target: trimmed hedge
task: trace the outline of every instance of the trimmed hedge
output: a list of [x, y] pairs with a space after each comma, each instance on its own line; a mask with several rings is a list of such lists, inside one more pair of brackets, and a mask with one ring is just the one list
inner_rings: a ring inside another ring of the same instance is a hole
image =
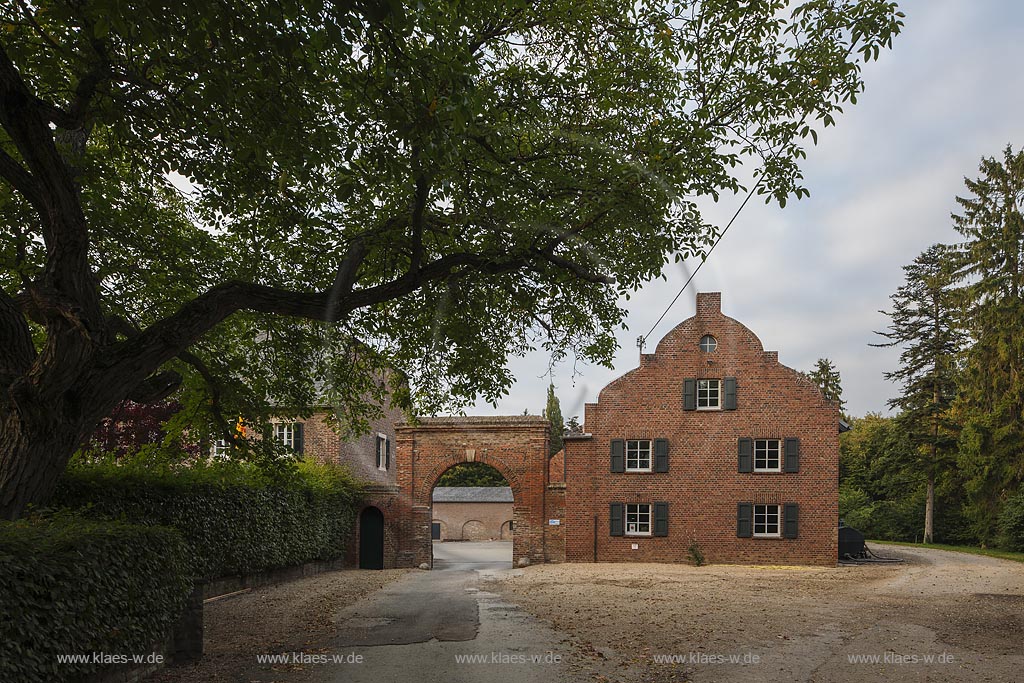
[[296, 471], [272, 478], [251, 465], [229, 461], [175, 468], [151, 468], [105, 462], [88, 464], [80, 462], [68, 469], [59, 486], [54, 504], [77, 509], [79, 513], [96, 518], [122, 519], [137, 524], [168, 526], [180, 531], [193, 556], [195, 577], [210, 579], [342, 557], [353, 528], [359, 487], [343, 468], [301, 463]]
[[159, 526], [137, 526], [116, 522], [99, 522], [66, 515], [0, 523], [0, 680], [28, 683], [75, 680], [109, 666], [97, 663], [59, 664], [57, 655], [149, 655], [158, 647], [181, 612], [192, 589], [191, 572], [187, 548], [179, 532]]

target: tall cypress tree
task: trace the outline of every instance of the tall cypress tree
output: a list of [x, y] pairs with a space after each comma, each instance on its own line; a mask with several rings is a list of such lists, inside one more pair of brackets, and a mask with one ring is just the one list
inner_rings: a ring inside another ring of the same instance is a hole
[[887, 331], [877, 333], [890, 341], [872, 346], [901, 348], [900, 365], [897, 370], [885, 373], [886, 378], [902, 384], [901, 395], [889, 401], [889, 405], [901, 411], [896, 421], [907, 434], [914, 449], [906, 465], [913, 472], [922, 472], [927, 483], [924, 542], [934, 542], [935, 481], [953, 464], [957, 440], [957, 427], [951, 416], [951, 407], [956, 396], [957, 360], [964, 338], [957, 317], [957, 295], [953, 288], [948, 247], [934, 244], [904, 268], [905, 281], [891, 298], [894, 309], [886, 314], [892, 319]]
[[971, 196], [957, 198], [963, 213], [952, 217], [956, 228], [964, 237], [957, 254], [966, 325], [973, 342], [965, 353], [965, 369], [959, 404], [964, 416], [960, 466], [967, 478], [968, 491], [972, 500], [971, 513], [981, 539], [992, 540], [1001, 503], [1021, 486], [1024, 476], [1024, 380], [1021, 375], [1024, 370], [1024, 223], [1021, 212], [1024, 201], [1024, 154], [1006, 146], [1002, 161], [992, 157], [982, 159], [978, 180], [964, 179]]
[[560, 407], [560, 402], [555, 394], [553, 384], [549, 384], [547, 395], [546, 407], [543, 415], [547, 417], [551, 425], [550, 430], [550, 436], [549, 457], [560, 451], [563, 447], [563, 435], [565, 427]]

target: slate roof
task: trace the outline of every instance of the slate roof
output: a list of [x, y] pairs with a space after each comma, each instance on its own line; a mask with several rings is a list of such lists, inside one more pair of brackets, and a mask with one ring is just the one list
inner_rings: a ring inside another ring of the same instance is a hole
[[436, 503], [440, 502], [449, 503], [461, 502], [474, 503], [513, 503], [513, 497], [511, 487], [436, 487], [433, 492], [432, 500]]

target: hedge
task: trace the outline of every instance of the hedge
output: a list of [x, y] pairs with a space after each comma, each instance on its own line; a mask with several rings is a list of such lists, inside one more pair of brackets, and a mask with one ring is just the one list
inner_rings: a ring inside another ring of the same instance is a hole
[[0, 680], [28, 683], [75, 680], [109, 666], [92, 662], [72, 664], [58, 662], [58, 655], [151, 655], [158, 648], [181, 612], [193, 586], [187, 548], [179, 532], [164, 527], [131, 525], [118, 522], [98, 522], [64, 514], [51, 517], [0, 523]]
[[243, 463], [221, 462], [169, 469], [126, 466], [122, 464], [81, 462], [68, 469], [58, 487], [55, 503], [93, 518], [122, 519], [132, 523], [173, 527], [181, 532], [193, 556], [195, 576], [204, 580], [342, 557], [354, 523], [359, 487], [342, 468], [303, 463], [287, 477], [269, 477], [257, 468]]

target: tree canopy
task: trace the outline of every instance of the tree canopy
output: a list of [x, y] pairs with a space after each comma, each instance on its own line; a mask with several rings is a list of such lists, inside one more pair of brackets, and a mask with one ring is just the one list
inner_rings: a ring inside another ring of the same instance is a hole
[[[397, 401], [425, 412], [459, 408], [478, 397], [496, 401], [513, 382], [504, 360], [533, 347], [608, 364], [623, 317], [618, 298], [661, 272], [668, 259], [702, 253], [717, 231], [703, 220], [694, 200], [742, 190], [741, 178], [758, 172], [760, 193], [780, 204], [806, 193], [799, 167], [807, 139], [814, 139], [863, 90], [860, 63], [877, 58], [903, 26], [895, 4], [878, 0], [662, 3], [578, 2], [361, 0], [343, 4], [312, 0], [210, 4], [194, 0], [131, 4], [111, 0], [25, 0], [0, 6], [0, 231], [0, 285], [0, 508], [7, 517], [48, 496], [55, 476], [85, 435], [124, 398], [147, 403], [188, 387], [187, 408], [266, 417], [268, 405], [302, 410], [323, 393], [360, 415], [392, 386], [410, 387]], [[392, 369], [400, 379], [376, 381]]]

